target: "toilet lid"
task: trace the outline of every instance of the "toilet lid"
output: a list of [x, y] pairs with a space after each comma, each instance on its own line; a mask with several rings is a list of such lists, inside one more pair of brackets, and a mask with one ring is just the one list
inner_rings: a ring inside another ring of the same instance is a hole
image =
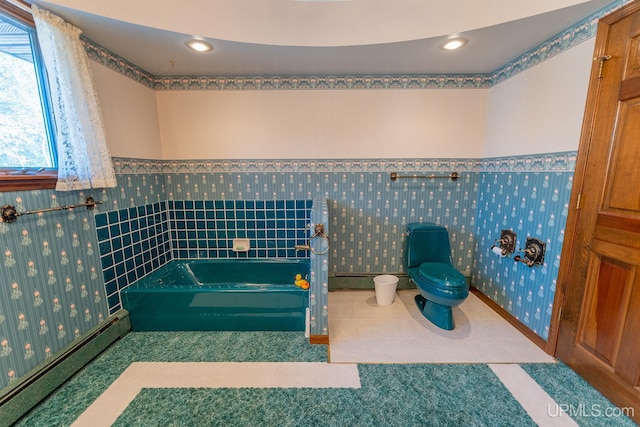
[[467, 286], [466, 279], [463, 274], [453, 267], [447, 264], [441, 263], [424, 263], [419, 266], [418, 275], [419, 277], [425, 280], [436, 284], [442, 287], [451, 288], [462, 288]]

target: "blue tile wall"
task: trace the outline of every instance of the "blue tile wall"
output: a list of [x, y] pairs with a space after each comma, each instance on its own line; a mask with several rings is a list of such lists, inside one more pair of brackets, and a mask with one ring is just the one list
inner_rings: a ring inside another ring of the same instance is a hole
[[[294, 246], [300, 244], [306, 244], [309, 234], [311, 200], [181, 200], [167, 202], [170, 220], [173, 255], [174, 259], [197, 258], [226, 258], [247, 257], [294, 258], [307, 256], [304, 251], [295, 251]], [[231, 249], [234, 238], [245, 238], [250, 240], [250, 252], [235, 252]]]
[[[483, 168], [492, 170], [480, 174], [479, 183], [475, 254], [472, 269], [472, 284], [541, 337], [546, 340], [548, 336], [566, 220], [575, 164], [575, 152], [555, 155], [542, 156], [533, 161], [530, 157], [495, 159], [485, 164]], [[504, 228], [517, 233], [517, 249], [524, 248], [527, 237], [537, 238], [546, 243], [545, 261], [542, 266], [529, 267], [513, 260], [513, 256], [501, 257], [491, 253], [491, 247]]]
[[[120, 296], [121, 290], [173, 259], [257, 257], [270, 257], [303, 258], [308, 257], [308, 252], [295, 250], [295, 245], [307, 243], [309, 235], [311, 200], [170, 200], [141, 206], [109, 211], [97, 214], [95, 220], [108, 308], [110, 315], [122, 308]], [[247, 252], [233, 252], [232, 247], [233, 238], [249, 238], [251, 250]], [[129, 177], [125, 181], [132, 184], [136, 180]]]
[[130, 284], [155, 270], [171, 260], [171, 244], [169, 234], [169, 224], [165, 201], [156, 203], [101, 213], [96, 214], [95, 218], [97, 239], [100, 251], [100, 258], [109, 313], [112, 314], [122, 308], [119, 292]]

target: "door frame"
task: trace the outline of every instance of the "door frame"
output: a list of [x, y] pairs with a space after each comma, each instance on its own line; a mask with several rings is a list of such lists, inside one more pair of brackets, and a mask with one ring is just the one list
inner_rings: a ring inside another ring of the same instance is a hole
[[[586, 175], [588, 171], [586, 167], [590, 154], [600, 91], [601, 80], [599, 77], [600, 63], [594, 59], [605, 55], [608, 42], [609, 26], [627, 15], [640, 11], [640, 0], [636, 0], [601, 18], [598, 23], [592, 64], [580, 138], [577, 155], [572, 189], [569, 202], [569, 209], [565, 229], [565, 236], [560, 259], [560, 264], [555, 295], [550, 323], [549, 336], [544, 350], [551, 355], [556, 357], [559, 336], [560, 322], [565, 302], [565, 297], [571, 271], [574, 267], [573, 262], [575, 252], [581, 250], [576, 233], [578, 222], [583, 214], [595, 216], [597, 213], [582, 212], [580, 204], [580, 200]], [[584, 266], [577, 266], [574, 268], [581, 268]]]

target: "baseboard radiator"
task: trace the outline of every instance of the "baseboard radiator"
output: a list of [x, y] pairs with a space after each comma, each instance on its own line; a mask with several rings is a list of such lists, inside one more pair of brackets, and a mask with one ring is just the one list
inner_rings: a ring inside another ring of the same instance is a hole
[[399, 277], [408, 277], [406, 273], [400, 272], [381, 272], [375, 273], [367, 272], [369, 273], [355, 272], [336, 272], [331, 274], [330, 272], [329, 277], [343, 278], [341, 277], [352, 278], [366, 277], [372, 278], [376, 276], [386, 274], [393, 275]]
[[398, 289], [410, 289], [416, 287], [409, 280], [408, 274], [401, 272], [380, 272], [376, 273], [370, 272], [363, 273], [359, 272], [335, 272], [333, 273], [329, 273], [329, 281], [328, 285], [330, 291], [341, 289], [349, 289], [370, 290], [374, 289], [374, 278], [379, 275], [387, 274], [396, 276], [399, 280], [398, 285]]
[[9, 426], [15, 422], [83, 367], [113, 343], [128, 333], [131, 329], [129, 314], [126, 310], [121, 310], [107, 319], [106, 323], [99, 324], [79, 339], [66, 347], [53, 359], [42, 363], [23, 376], [21, 380], [0, 397], [0, 427]]

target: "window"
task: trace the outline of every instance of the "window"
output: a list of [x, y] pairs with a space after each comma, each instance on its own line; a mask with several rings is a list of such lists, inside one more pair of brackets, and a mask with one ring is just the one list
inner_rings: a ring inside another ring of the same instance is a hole
[[4, 0], [0, 0], [0, 191], [8, 191], [32, 189], [54, 188], [57, 174], [53, 126], [53, 121], [49, 106], [49, 94], [36, 36], [33, 20], [30, 14], [17, 8]]

